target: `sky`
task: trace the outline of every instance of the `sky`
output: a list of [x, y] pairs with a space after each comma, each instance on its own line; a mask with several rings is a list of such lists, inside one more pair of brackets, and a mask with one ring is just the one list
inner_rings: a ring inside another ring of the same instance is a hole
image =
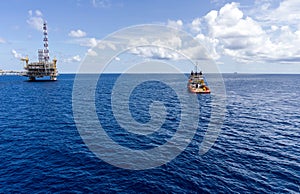
[[[154, 24], [168, 26], [187, 33], [204, 46], [212, 59], [217, 65], [220, 72], [225, 73], [237, 72], [242, 73], [300, 73], [300, 0], [247, 0], [239, 1], [217, 0], [140, 0], [59, 0], [46, 1], [38, 0], [2, 0], [0, 8], [0, 69], [7, 70], [22, 70], [24, 64], [19, 60], [27, 55], [31, 61], [37, 61], [37, 49], [43, 48], [42, 22], [47, 21], [48, 31], [50, 58], [58, 58], [58, 70], [62, 73], [76, 73], [85, 58], [93, 52], [92, 48], [98, 45], [104, 39], [117, 31], [133, 26], [147, 24]], [[159, 59], [166, 62], [178, 60], [178, 56], [165, 49], [146, 48], [131, 50], [132, 54], [150, 58]], [[177, 40], [174, 33], [169, 35], [172, 42], [171, 48], [177, 48], [184, 44], [184, 40]], [[192, 67], [184, 65], [183, 70], [189, 72]], [[116, 56], [115, 61], [123, 61], [122, 57]], [[112, 71], [118, 72], [118, 68], [114, 67]]]

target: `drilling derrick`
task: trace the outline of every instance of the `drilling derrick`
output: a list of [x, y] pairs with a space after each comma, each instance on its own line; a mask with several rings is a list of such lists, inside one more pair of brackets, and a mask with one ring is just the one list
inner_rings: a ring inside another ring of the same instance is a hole
[[44, 55], [44, 59], [47, 63], [48, 61], [50, 57], [49, 57], [48, 42], [48, 38], [47, 27], [46, 22], [44, 22], [43, 27], [43, 31], [44, 37], [43, 42], [44, 40], [44, 51], [43, 49]]
[[58, 73], [56, 65], [57, 61], [55, 58], [51, 61], [50, 61], [48, 45], [48, 39], [47, 24], [44, 20], [43, 27], [43, 33], [44, 37], [43, 40], [44, 44], [44, 48], [42, 49], [38, 49], [38, 62], [35, 62], [29, 63], [29, 57], [23, 58], [20, 60], [25, 61], [25, 65], [24, 67], [25, 71], [23, 74], [24, 76], [29, 77], [30, 82], [31, 81], [35, 81], [37, 77], [38, 78], [41, 78], [47, 76], [51, 78], [49, 79], [53, 81], [57, 80]]

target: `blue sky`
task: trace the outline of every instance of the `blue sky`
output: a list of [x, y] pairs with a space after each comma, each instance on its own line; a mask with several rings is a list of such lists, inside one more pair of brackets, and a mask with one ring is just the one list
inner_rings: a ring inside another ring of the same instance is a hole
[[[60, 1], [56, 0], [46, 1], [5, 0], [1, 2], [0, 11], [0, 69], [15, 70], [21, 70], [23, 66], [20, 57], [28, 56], [33, 61], [37, 60], [37, 49], [42, 48], [42, 31], [41, 21], [46, 20], [48, 24], [50, 58], [56, 57], [58, 61], [59, 72], [76, 72], [78, 67], [90, 50], [91, 46], [95, 46], [103, 38], [116, 31], [129, 26], [144, 24], [157, 24], [171, 26], [187, 32], [205, 46], [218, 65], [221, 72], [270, 73], [300, 73], [300, 0], [251, 0], [238, 1], [216, 0], [190, 0], [186, 1], [162, 0], [145, 0], [141, 1], [131, 0], [68, 0]], [[157, 58], [162, 53], [154, 53]], [[162, 60], [175, 60], [166, 58]], [[187, 66], [187, 72], [191, 69]]]

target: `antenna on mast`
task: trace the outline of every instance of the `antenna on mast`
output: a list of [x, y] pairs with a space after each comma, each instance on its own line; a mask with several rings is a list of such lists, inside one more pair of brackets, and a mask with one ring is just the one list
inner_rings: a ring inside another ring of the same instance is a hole
[[195, 67], [195, 72], [199, 71], [198, 70], [198, 65], [199, 65], [197, 61], [196, 60]]

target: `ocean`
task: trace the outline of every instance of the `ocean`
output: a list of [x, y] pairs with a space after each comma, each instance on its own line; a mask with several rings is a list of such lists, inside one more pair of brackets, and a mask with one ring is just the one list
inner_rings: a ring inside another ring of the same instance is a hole
[[[84, 119], [74, 117], [74, 104], [80, 105], [73, 96], [75, 74], [61, 74], [56, 82], [42, 81], [29, 83], [24, 77], [12, 76], [0, 76], [0, 193], [197, 193], [300, 193], [300, 75], [256, 74], [223, 74], [226, 91], [225, 117], [216, 140], [206, 154], [200, 155], [199, 151], [209, 124], [213, 107], [212, 99], [214, 94], [204, 95], [186, 94], [198, 100], [194, 110], [200, 114], [192, 122], [197, 124], [191, 138], [186, 140], [186, 146], [169, 160], [148, 168], [143, 162], [129, 158], [138, 163], [142, 169], [131, 169], [130, 164], [108, 162], [110, 158], [116, 158], [122, 161], [126, 159], [127, 154], [115, 156], [118, 151], [111, 147], [104, 159], [92, 150], [100, 150], [106, 146], [106, 142], [99, 142], [93, 147], [87, 143], [78, 127], [81, 123], [90, 124], [88, 109], [82, 105], [78, 110], [87, 115]], [[97, 118], [96, 125], [101, 125], [113, 142], [135, 153], [145, 150], [152, 150], [169, 142], [177, 132], [182, 118], [193, 118], [192, 112], [185, 115], [178, 93], [166, 84], [151, 79], [145, 75], [144, 79], [149, 81], [139, 84], [131, 91], [128, 102], [124, 101], [126, 82], [122, 82], [125, 89], [113, 90], [114, 84], [120, 75], [116, 74], [106, 74], [101, 76], [96, 89], [90, 89], [95, 98], [93, 103]], [[123, 126], [130, 126], [131, 120], [144, 126], [153, 118], [160, 119], [160, 112], [166, 112], [163, 122], [152, 122], [148, 130], [129, 132]], [[129, 111], [130, 119], [113, 111], [112, 102], [116, 102], [118, 110]], [[186, 86], [186, 82], [180, 83], [175, 76], [169, 75], [162, 75], [173, 84]], [[95, 75], [86, 75], [81, 87], [87, 89], [89, 80]], [[153, 102], [162, 102], [162, 104], [152, 107]], [[82, 98], [82, 102], [89, 102], [90, 99]], [[154, 125], [159, 129], [151, 131]], [[136, 79], [134, 75], [129, 79]], [[187, 89], [181, 93], [188, 93]], [[123, 123], [117, 123], [121, 119]]]

